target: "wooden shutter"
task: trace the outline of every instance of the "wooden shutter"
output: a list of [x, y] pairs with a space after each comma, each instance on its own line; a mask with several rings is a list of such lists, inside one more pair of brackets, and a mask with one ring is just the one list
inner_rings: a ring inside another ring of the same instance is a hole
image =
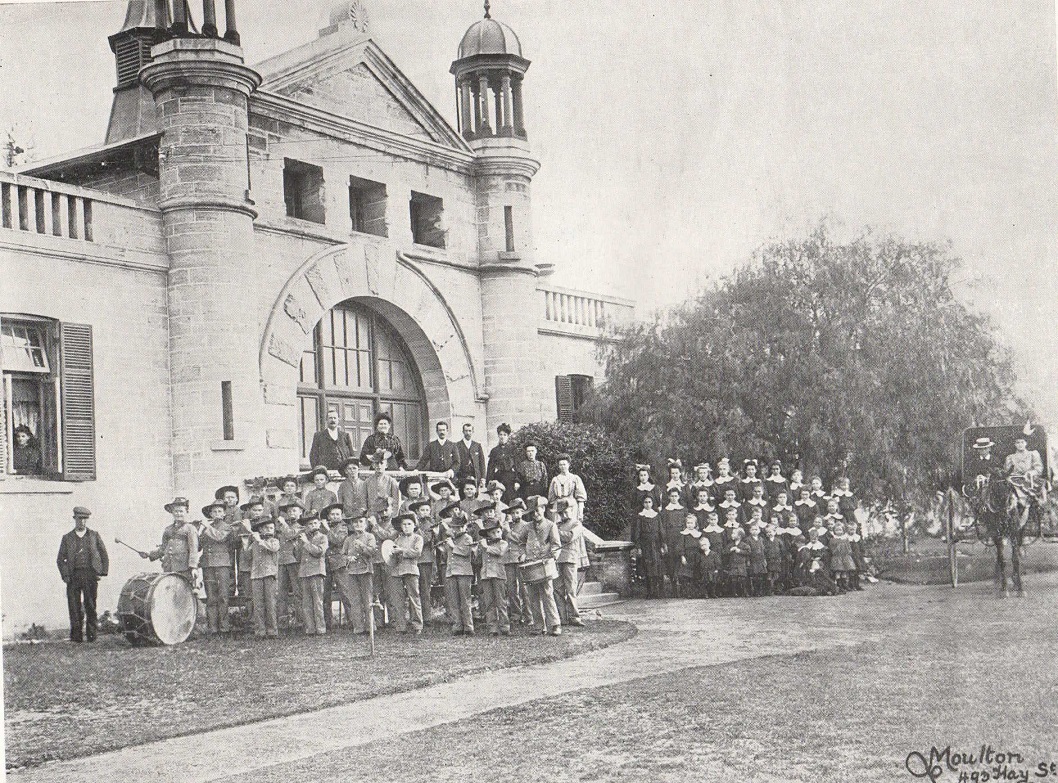
[[555, 377], [556, 396], [558, 420], [565, 422], [572, 422], [574, 410], [572, 384], [572, 378], [567, 375], [561, 375]]
[[93, 350], [92, 328], [88, 325], [61, 323], [59, 327], [60, 347], [62, 474], [63, 480], [76, 481], [94, 480], [96, 476], [94, 405]]

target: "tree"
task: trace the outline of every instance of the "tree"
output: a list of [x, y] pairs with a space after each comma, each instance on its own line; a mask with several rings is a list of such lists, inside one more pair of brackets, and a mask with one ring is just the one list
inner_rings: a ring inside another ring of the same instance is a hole
[[597, 426], [579, 423], [552, 422], [525, 425], [513, 434], [512, 441], [518, 454], [522, 454], [526, 443], [533, 442], [538, 446], [538, 458], [546, 464], [552, 477], [556, 471], [556, 456], [563, 452], [571, 456], [571, 470], [583, 479], [588, 497], [585, 509], [585, 524], [593, 532], [605, 539], [626, 538], [631, 520], [630, 507], [631, 491], [634, 484], [634, 467], [639, 455], [632, 446]]
[[950, 281], [962, 264], [946, 246], [874, 236], [869, 230], [853, 241], [838, 244], [822, 224], [806, 238], [764, 246], [749, 263], [661, 320], [625, 329], [607, 356], [607, 380], [584, 416], [644, 448], [656, 462], [669, 455], [710, 462], [720, 457], [776, 459], [830, 479], [846, 473], [865, 496], [924, 501], [926, 494], [946, 484], [958, 462], [958, 435], [969, 426], [1023, 419], [1030, 414], [1013, 390], [1015, 380], [1010, 355], [999, 343], [987, 318], [971, 312], [955, 298]]

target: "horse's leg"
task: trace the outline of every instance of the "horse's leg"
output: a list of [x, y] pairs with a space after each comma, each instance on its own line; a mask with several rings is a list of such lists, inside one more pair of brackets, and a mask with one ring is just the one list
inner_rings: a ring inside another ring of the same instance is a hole
[[1003, 596], [1008, 596], [1005, 572], [1005, 568], [1003, 544], [1003, 536], [997, 533], [994, 538], [997, 562], [996, 564], [998, 585]]
[[1021, 576], [1020, 553], [1024, 530], [1023, 526], [1010, 535], [1012, 551], [1011, 556], [1013, 586], [1018, 597], [1024, 597], [1025, 593], [1022, 586]]

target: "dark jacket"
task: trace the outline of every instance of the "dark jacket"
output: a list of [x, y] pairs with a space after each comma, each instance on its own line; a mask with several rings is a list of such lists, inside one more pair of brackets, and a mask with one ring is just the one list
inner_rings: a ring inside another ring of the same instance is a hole
[[517, 480], [516, 466], [518, 460], [515, 448], [510, 442], [506, 444], [495, 446], [489, 454], [485, 478], [487, 483], [494, 480], [503, 484], [505, 488], [503, 498], [505, 502], [509, 502], [517, 496], [514, 485]]
[[456, 471], [459, 460], [455, 445], [452, 441], [447, 441], [443, 444], [435, 440], [429, 443], [427, 449], [423, 454], [417, 465], [417, 470], [428, 471], [443, 473], [451, 470]]
[[333, 440], [325, 430], [314, 433], [310, 451], [310, 463], [313, 468], [321, 465], [326, 467], [330, 470], [339, 470], [342, 462], [352, 456], [356, 456], [350, 434], [339, 428], [337, 440]]
[[408, 469], [406, 458], [401, 442], [395, 435], [389, 434], [384, 435], [376, 432], [366, 438], [363, 444], [359, 457], [361, 465], [370, 467], [371, 463], [370, 459], [377, 449], [390, 452], [386, 465], [386, 470], [391, 471]]
[[472, 475], [479, 483], [485, 476], [485, 461], [484, 454], [481, 444], [475, 441], [471, 441], [469, 448], [461, 438], [456, 444], [457, 459], [458, 461], [456, 469], [458, 477], [463, 478]]
[[[97, 578], [107, 576], [109, 568], [109, 558], [105, 547], [101, 538], [97, 532], [87, 528], [84, 539], [90, 549], [91, 557], [91, 567]], [[77, 534], [71, 530], [62, 537], [57, 559], [58, 568], [65, 582], [72, 576], [74, 562], [74, 555], [77, 542]]]

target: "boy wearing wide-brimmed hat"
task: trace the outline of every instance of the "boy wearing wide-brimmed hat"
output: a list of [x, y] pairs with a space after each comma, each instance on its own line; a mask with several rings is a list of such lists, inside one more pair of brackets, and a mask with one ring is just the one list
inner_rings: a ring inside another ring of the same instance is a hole
[[290, 627], [302, 625], [300, 614], [301, 600], [301, 584], [298, 574], [298, 562], [295, 552], [295, 547], [302, 530], [301, 518], [304, 511], [304, 506], [300, 499], [295, 498], [284, 501], [280, 507], [280, 518], [277, 522], [277, 535], [280, 541], [279, 564], [277, 584], [277, 608], [279, 621]]
[[366, 516], [361, 515], [349, 521], [350, 533], [343, 543], [342, 551], [347, 560], [346, 577], [348, 582], [352, 608], [351, 618], [354, 634], [368, 634], [374, 598], [373, 584], [374, 570], [374, 557], [379, 547], [373, 534], [368, 531], [368, 520]]
[[342, 503], [334, 503], [320, 511], [321, 528], [328, 539], [328, 547], [326, 559], [326, 571], [323, 596], [325, 625], [329, 631], [335, 626], [333, 618], [333, 596], [336, 587], [342, 605], [345, 609], [347, 616], [351, 614], [351, 597], [348, 590], [348, 584], [344, 577], [347, 561], [341, 547], [348, 535], [348, 528], [344, 520]]
[[508, 615], [510, 622], [519, 622], [525, 625], [531, 624], [532, 620], [529, 611], [527, 590], [520, 577], [517, 565], [525, 560], [525, 547], [530, 523], [523, 517], [527, 506], [522, 498], [514, 498], [508, 507], [501, 523], [503, 534], [509, 545], [507, 552], [503, 558], [505, 568], [508, 597]]
[[474, 538], [466, 530], [467, 520], [459, 502], [454, 502], [442, 509], [441, 515], [450, 532], [444, 543], [448, 556], [445, 585], [446, 607], [453, 635], [474, 635], [474, 624], [471, 607], [472, 597], [472, 584], [474, 575], [473, 558], [476, 546]]
[[226, 508], [223, 500], [215, 500], [201, 509], [206, 521], [199, 535], [202, 552], [200, 560], [205, 588], [208, 632], [212, 634], [230, 632], [229, 606], [232, 568], [232, 526], [225, 520]]
[[398, 482], [398, 486], [401, 496], [401, 501], [398, 507], [398, 515], [410, 512], [409, 507], [411, 503], [423, 498], [425, 493], [424, 477], [419, 474], [411, 474], [403, 478]]
[[198, 533], [190, 521], [188, 498], [178, 497], [163, 507], [172, 517], [172, 522], [163, 530], [161, 544], [149, 553], [141, 553], [142, 557], [155, 561], [161, 560], [162, 570], [167, 573], [178, 573], [192, 580], [192, 570], [197, 567], [200, 555]]
[[556, 601], [563, 626], [583, 626], [576, 598], [578, 589], [577, 580], [581, 557], [581, 547], [583, 543], [584, 529], [579, 520], [577, 505], [572, 498], [561, 498], [555, 505], [561, 549], [556, 558], [559, 576], [556, 582], [557, 593]]
[[504, 539], [501, 523], [495, 516], [484, 521], [481, 533], [482, 564], [480, 581], [483, 612], [489, 633], [493, 636], [510, 634], [510, 621], [507, 608], [508, 595], [506, 573], [504, 560], [510, 546], [509, 542]]
[[251, 581], [252, 561], [249, 551], [251, 543], [251, 535], [253, 526], [263, 519], [268, 519], [265, 499], [258, 495], [253, 495], [240, 507], [241, 515], [241, 520], [233, 529], [233, 536], [236, 540], [236, 548], [239, 553], [238, 566], [236, 577], [240, 596], [246, 601], [245, 608], [246, 616], [251, 620], [253, 616], [253, 594]]
[[[547, 515], [547, 499], [541, 496], [532, 496], [526, 499], [527, 509], [530, 515], [530, 527], [526, 542], [526, 561], [542, 561], [553, 560], [563, 548], [557, 526]], [[533, 617], [533, 634], [538, 635], [546, 632], [553, 636], [561, 635], [561, 621], [554, 595], [553, 578], [545, 578], [528, 585], [530, 609]]]
[[300, 533], [295, 551], [299, 561], [299, 578], [301, 582], [302, 606], [302, 616], [306, 635], [326, 635], [326, 627], [323, 604], [323, 586], [326, 570], [325, 562], [328, 545], [328, 538], [320, 529], [320, 521], [318, 516], [309, 516], [305, 521], [305, 527]]
[[253, 610], [254, 630], [256, 636], [274, 638], [278, 637], [277, 614], [277, 595], [278, 561], [280, 543], [275, 534], [275, 521], [266, 516], [256, 520], [252, 527], [249, 550], [251, 563], [251, 585]]
[[439, 541], [440, 525], [433, 520], [430, 501], [425, 496], [409, 503], [408, 512], [415, 515], [416, 532], [423, 540], [422, 550], [418, 558], [419, 592], [424, 622], [429, 622], [432, 616], [432, 587], [436, 570], [436, 548]]
[[342, 505], [345, 518], [350, 519], [366, 514], [368, 510], [368, 503], [365, 479], [360, 477], [360, 465], [357, 457], [349, 457], [342, 462], [339, 469], [344, 478], [340, 484], [337, 493], [338, 500]]
[[309, 475], [313, 483], [313, 487], [306, 492], [303, 501], [306, 508], [306, 515], [316, 515], [323, 509], [338, 502], [338, 496], [326, 486], [329, 480], [329, 470], [321, 465], [313, 468]]
[[390, 613], [399, 633], [407, 633], [409, 624], [414, 634], [421, 634], [423, 626], [422, 606], [420, 597], [418, 561], [423, 549], [423, 539], [416, 531], [416, 515], [410, 512], [405, 512], [396, 517], [395, 524], [399, 529], [398, 537], [394, 541], [394, 556], [397, 562], [392, 568], [390, 576], [392, 583], [388, 592], [391, 598]]
[[371, 473], [365, 480], [365, 493], [368, 506], [368, 514], [378, 517], [385, 516], [392, 518], [396, 514], [400, 504], [400, 491], [398, 482], [394, 477], [387, 474], [386, 467], [388, 456], [388, 452], [380, 450], [370, 454], [369, 461], [373, 469]]

